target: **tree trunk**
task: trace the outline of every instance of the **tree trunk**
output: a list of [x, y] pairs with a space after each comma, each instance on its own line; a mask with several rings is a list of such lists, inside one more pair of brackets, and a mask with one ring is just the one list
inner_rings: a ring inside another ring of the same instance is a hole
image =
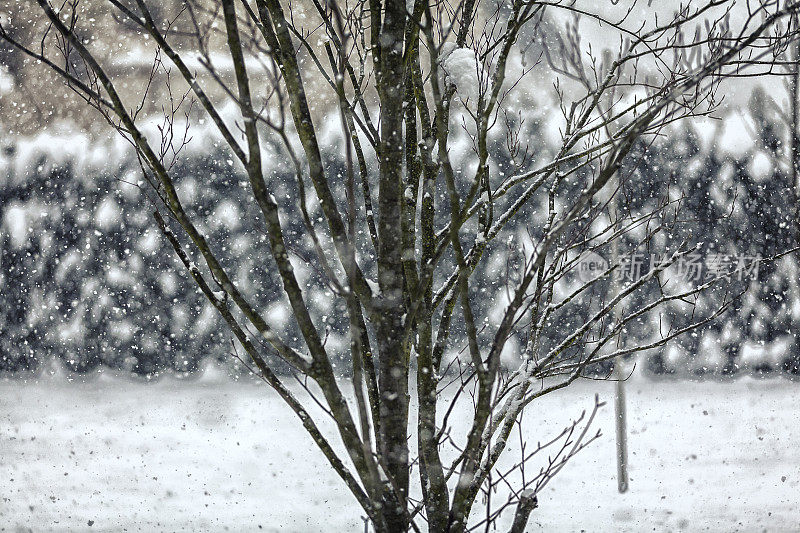
[[381, 395], [380, 416], [381, 420], [380, 453], [385, 463], [384, 467], [391, 478], [385, 489], [382, 511], [389, 531], [406, 531], [408, 527], [407, 509], [405, 503], [409, 483], [407, 429], [408, 423], [408, 351], [403, 341], [404, 318], [406, 314], [403, 295], [402, 234], [400, 222], [402, 215], [403, 141], [403, 124], [404, 70], [402, 56], [405, 25], [405, 1], [391, 0], [385, 4], [385, 17], [379, 34], [380, 56], [377, 81], [381, 107], [381, 137], [379, 147], [380, 170], [379, 183], [379, 228], [378, 272], [380, 291], [380, 315], [377, 327], [380, 362], [379, 373], [379, 384]]

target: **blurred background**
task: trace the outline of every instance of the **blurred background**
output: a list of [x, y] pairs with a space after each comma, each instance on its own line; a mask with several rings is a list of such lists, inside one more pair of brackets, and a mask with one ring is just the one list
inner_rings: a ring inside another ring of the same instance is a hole
[[[5, 41], [0, 43], [0, 374], [21, 376], [61, 367], [79, 375], [106, 369], [152, 378], [166, 371], [181, 374], [197, 372], [204, 360], [219, 362], [235, 376], [242, 371], [216, 313], [197, 291], [152, 223], [152, 204], [133, 150], [61, 82]], [[639, 145], [621, 173], [622, 189], [632, 213], [652, 207], [668, 179], [671, 191], [683, 197], [683, 224], [666, 240], [702, 242], [706, 255], [770, 257], [795, 247], [797, 220], [787, 141], [791, 125], [787, 76], [765, 76], [728, 81], [721, 88], [723, 103], [712, 117], [684, 122]], [[721, 318], [692, 335], [643, 356], [639, 366], [652, 374], [680, 377], [754, 375], [800, 376], [800, 274], [794, 254], [761, 264], [748, 292]], [[235, 265], [236, 278], [245, 292], [289, 338], [294, 324], [279, 290], [280, 285], [267, 253], [253, 253], [267, 239], [257, 224], [257, 207], [238, 194], [247, 179], [202, 119], [190, 130], [187, 148], [173, 161], [180, 192], [192, 213], [228, 264]], [[152, 92], [140, 104], [144, 131], [156, 131], [172, 84], [162, 71], [152, 74], [153, 54], [132, 44], [138, 28], [113, 19], [100, 3], [89, 3], [84, 14], [98, 29], [92, 43], [130, 101], [149, 83]], [[532, 161], [550, 154], [559, 140], [560, 113], [551, 80], [526, 79], [514, 103]], [[327, 325], [328, 345], [346, 347], [344, 315], [332, 306], [327, 288], [314, 282], [312, 252], [298, 220], [284, 217], [297, 271], [304, 281], [315, 319]], [[490, 298], [475, 298], [481, 315], [502, 304], [502, 276], [513, 254], [499, 247], [479, 267]], [[278, 197], [295, 192], [289, 164], [278, 143], [267, 147], [270, 184]], [[17, 39], [35, 35], [39, 22], [26, 15], [24, 2], [5, 2], [4, 26]], [[328, 109], [315, 109], [330, 132], [323, 147], [332, 166], [344, 165], [333, 101]], [[455, 128], [454, 159], [465, 170], [474, 160], [466, 132]], [[506, 231], [517, 236], [534, 233], [539, 216], [531, 209]], [[588, 44], [608, 45], [602, 29], [585, 22], [581, 34]], [[646, 339], [666, 323], [653, 318], [625, 335]], [[512, 154], [501, 137], [490, 146], [499, 169]], [[231, 62], [212, 37], [210, 44], [216, 67], [223, 75]], [[665, 319], [675, 328], [687, 319], [679, 301]], [[177, 12], [181, 2], [161, 2], [154, 12], [164, 19]], [[711, 309], [724, 295], [708, 292], [699, 308]], [[553, 328], [568, 328], [584, 318], [572, 315], [553, 323]], [[526, 53], [531, 59], [541, 55], [535, 40]], [[655, 7], [639, 2], [642, 18]], [[512, 347], [504, 357], [510, 364], [516, 356]], [[229, 106], [222, 111], [232, 116], [237, 112]]]

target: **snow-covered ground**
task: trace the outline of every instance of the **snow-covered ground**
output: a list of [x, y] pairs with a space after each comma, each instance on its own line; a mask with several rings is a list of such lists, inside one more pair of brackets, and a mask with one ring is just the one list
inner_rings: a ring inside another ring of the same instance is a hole
[[[106, 377], [83, 384], [50, 379], [36, 383], [0, 382], [0, 531], [326, 531], [364, 531], [358, 507], [301, 433], [297, 421], [265, 386], [204, 377], [196, 381], [165, 380], [146, 385]], [[783, 380], [722, 383], [651, 382], [638, 377], [628, 384], [630, 443], [631, 492], [620, 496], [616, 490], [611, 402], [601, 412], [596, 423], [605, 435], [572, 461], [545, 490], [530, 523], [530, 531], [800, 531], [800, 424], [800, 386]], [[545, 438], [593, 403], [594, 392], [611, 401], [611, 383], [582, 383], [543, 399], [525, 415], [530, 439]]]

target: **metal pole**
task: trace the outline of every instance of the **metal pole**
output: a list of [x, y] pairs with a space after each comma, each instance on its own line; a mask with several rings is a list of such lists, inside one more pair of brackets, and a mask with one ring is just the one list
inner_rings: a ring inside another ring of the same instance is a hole
[[615, 360], [614, 365], [615, 389], [615, 403], [616, 449], [618, 492], [625, 493], [628, 489], [629, 485], [628, 472], [627, 468], [628, 464], [626, 407], [625, 386], [623, 371], [620, 360]]
[[[619, 493], [625, 493], [629, 486], [628, 469], [626, 406], [624, 374], [622, 360], [618, 358], [612, 361], [614, 365], [613, 378], [615, 382], [615, 396], [614, 400], [615, 418], [616, 453], [618, 489]], [[612, 243], [612, 259], [615, 265], [620, 265], [619, 241], [617, 237]], [[610, 204], [611, 215], [615, 218], [615, 222], [619, 220], [617, 209], [618, 193], [614, 192]], [[616, 294], [619, 289], [616, 279], [612, 279], [612, 294]], [[618, 305], [614, 310], [614, 315], [617, 319], [622, 312]], [[615, 191], [619, 188], [619, 178], [617, 174], [617, 180]], [[622, 331], [618, 342], [622, 342]]]

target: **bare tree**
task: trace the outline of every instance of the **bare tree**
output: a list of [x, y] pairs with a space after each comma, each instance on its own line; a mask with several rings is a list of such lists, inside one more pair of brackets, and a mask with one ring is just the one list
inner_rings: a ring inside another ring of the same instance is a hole
[[[734, 8], [731, 0], [684, 3], [668, 17], [640, 17], [644, 5], [597, 7], [595, 2], [512, 0], [506, 2], [369, 0], [292, 4], [276, 0], [185, 2], [159, 16], [144, 0], [98, 0], [91, 4], [37, 0], [39, 20], [25, 38], [3, 28], [0, 36], [61, 78], [133, 146], [151, 190], [155, 221], [206, 298], [214, 305], [262, 378], [281, 396], [354, 496], [377, 531], [462, 531], [493, 526], [507, 509], [513, 512], [512, 531], [523, 531], [539, 493], [567, 461], [598, 436], [587, 428], [599, 405], [552, 440], [529, 449], [522, 438], [520, 459], [509, 468], [499, 463], [528, 404], [585, 376], [588, 366], [662, 345], [716, 317], [727, 305], [695, 315], [686, 327], [664, 329], [648, 341], [620, 340], [620, 334], [674, 301], [689, 302], [718, 279], [687, 288], [669, 285], [666, 270], [695, 249], [687, 245], [600, 299], [582, 299], [614, 275], [621, 265], [613, 264], [590, 279], [576, 282], [574, 272], [584, 252], [607, 250], [624, 234], [645, 246], [679, 219], [680, 199], [664, 188], [660, 200], [643, 214], [625, 210], [624, 197], [608, 208], [627, 176], [619, 173], [634, 147], [649, 143], [675, 121], [711, 113], [718, 105], [721, 80], [752, 75], [783, 53], [796, 34], [792, 18], [800, 3], [767, 0]], [[202, 232], [202, 215], [185, 211], [172, 169], [199, 121], [210, 121], [249, 181], [250, 198], [260, 209], [270, 260], [278, 271], [301, 340], [285, 339], [249, 301], [233, 273], [236, 266], [223, 264]], [[313, 249], [316, 275], [347, 313], [350, 369], [336, 373], [322, 323], [314, 317], [292, 264], [285, 222], [300, 219]], [[154, 56], [151, 75], [138, 94], [123, 86], [101, 41], [93, 13], [107, 11], [120, 26], [138, 28], [139, 46]], [[555, 150], [543, 152], [524, 124], [526, 100], [518, 95], [534, 82], [540, 91], [551, 87], [560, 108], [560, 139]], [[503, 305], [496, 320], [478, 314], [482, 280], [473, 275], [493, 250], [511, 248], [496, 296]], [[305, 397], [294, 394], [274, 368], [278, 358], [288, 364], [333, 421], [346, 456], [340, 454], [309, 413]], [[278, 145], [295, 175], [295, 196], [276, 198], [263, 156], [266, 144]], [[333, 105], [339, 114], [338, 155], [325, 155], [320, 123]], [[611, 51], [594, 50], [580, 38], [587, 24], [612, 33]], [[518, 367], [501, 364], [510, 338], [525, 339]], [[471, 419], [463, 437], [449, 430], [457, 405], [467, 406]], [[548, 446], [557, 449], [534, 476], [525, 471], [532, 458]], [[521, 216], [527, 216], [528, 237], [501, 242]], [[155, 139], [141, 124], [159, 111], [163, 116]], [[586, 316], [566, 334], [556, 323], [568, 316]], [[468, 139], [469, 155], [454, 159], [455, 138]], [[222, 109], [233, 102], [237, 116], [232, 120]], [[228, 63], [222, 64], [216, 49], [227, 48]], [[508, 488], [506, 500], [497, 501], [498, 488]], [[482, 496], [486, 513], [475, 511]], [[349, 380], [354, 402], [343, 389]]]

